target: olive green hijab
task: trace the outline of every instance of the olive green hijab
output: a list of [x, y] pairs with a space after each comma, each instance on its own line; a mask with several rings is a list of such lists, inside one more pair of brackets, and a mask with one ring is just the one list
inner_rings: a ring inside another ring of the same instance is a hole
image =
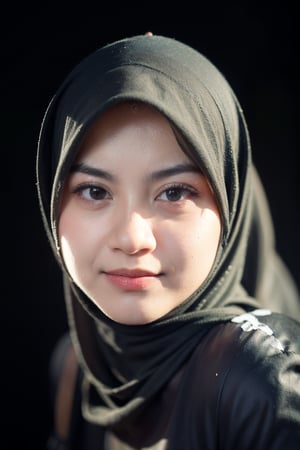
[[[142, 407], [170, 380], [185, 362], [209, 328], [244, 311], [262, 306], [282, 310], [284, 304], [288, 313], [297, 308], [297, 293], [289, 274], [275, 252], [272, 223], [263, 190], [251, 160], [250, 142], [243, 112], [231, 88], [216, 67], [197, 51], [174, 39], [161, 36], [136, 36], [107, 45], [88, 56], [69, 74], [53, 98], [46, 112], [41, 128], [37, 159], [37, 183], [41, 211], [49, 240], [63, 273], [69, 326], [80, 364], [84, 371], [83, 394], [83, 414], [88, 421], [104, 425], [120, 423]], [[166, 116], [172, 125], [183, 137], [191, 157], [206, 174], [217, 196], [222, 218], [222, 237], [217, 258], [209, 276], [193, 295], [164, 317], [150, 324], [133, 326], [119, 324], [106, 317], [80, 290], [69, 277], [61, 258], [57, 235], [57, 208], [64, 180], [89, 125], [104, 111], [116, 103], [129, 100], [143, 101], [153, 106]]]

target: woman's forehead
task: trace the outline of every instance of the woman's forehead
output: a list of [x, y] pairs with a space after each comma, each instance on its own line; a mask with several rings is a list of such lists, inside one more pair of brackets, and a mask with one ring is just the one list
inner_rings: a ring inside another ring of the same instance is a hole
[[160, 112], [155, 108], [145, 103], [139, 102], [123, 102], [111, 107], [99, 116], [87, 127], [80, 145], [79, 156], [85, 151], [100, 142], [103, 144], [113, 141], [118, 144], [118, 138], [121, 139], [127, 138], [132, 140], [132, 146], [139, 139], [148, 137], [159, 143], [166, 144], [172, 142], [181, 148], [185, 154], [187, 145], [186, 145], [183, 138], [178, 131], [176, 132], [168, 119]]
[[[76, 163], [83, 161], [99, 161], [104, 158], [109, 159], [113, 158], [118, 159], [127, 154], [135, 154], [137, 159], [141, 158], [150, 161], [150, 157], [154, 156], [158, 160], [170, 160], [170, 162], [175, 158], [184, 162], [188, 162], [192, 163], [190, 156], [186, 150], [187, 146], [184, 141], [174, 129], [164, 115], [154, 108], [146, 104], [131, 102], [127, 102], [114, 106], [97, 118], [87, 130], [75, 159]], [[194, 163], [195, 167], [199, 165]]]

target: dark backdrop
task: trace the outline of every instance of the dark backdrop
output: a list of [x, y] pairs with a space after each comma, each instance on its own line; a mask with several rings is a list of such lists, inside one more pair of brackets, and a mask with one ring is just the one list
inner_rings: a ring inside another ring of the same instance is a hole
[[299, 283], [299, 267], [298, 256], [300, 248], [298, 227], [299, 217], [298, 123], [299, 81], [299, 41], [297, 15], [288, 2], [236, 2], [212, 2], [204, 8], [201, 2], [194, 2], [194, 7], [183, 10], [184, 4], [175, 5], [162, 17], [161, 9], [150, 3], [141, 2], [139, 6], [122, 6], [112, 3], [109, 11], [103, 11], [103, 4], [74, 3], [62, 8], [63, 3], [44, 2], [33, 9], [25, 1], [23, 6], [10, 4], [2, 20], [1, 57], [1, 101], [2, 221], [2, 263], [3, 285], [1, 322], [2, 342], [2, 430], [1, 449], [43, 450], [50, 424], [47, 382], [47, 367], [50, 353], [56, 340], [67, 328], [59, 273], [45, 237], [39, 213], [35, 188], [35, 154], [40, 124], [47, 104], [65, 75], [83, 57], [100, 46], [116, 39], [149, 31], [177, 38], [200, 50], [219, 67], [233, 87], [244, 109], [252, 140], [254, 160], [264, 181], [276, 227], [278, 249]]

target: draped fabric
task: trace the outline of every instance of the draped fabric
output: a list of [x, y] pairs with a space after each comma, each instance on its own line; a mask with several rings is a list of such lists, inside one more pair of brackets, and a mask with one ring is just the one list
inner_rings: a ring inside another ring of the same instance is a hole
[[[292, 313], [298, 306], [297, 291], [288, 271], [276, 253], [271, 218], [260, 180], [251, 159], [249, 135], [242, 110], [230, 86], [216, 67], [196, 50], [174, 39], [162, 36], [133, 36], [105, 46], [94, 52], [77, 65], [67, 77], [49, 104], [41, 127], [37, 159], [37, 184], [41, 211], [49, 240], [63, 273], [67, 311], [72, 338], [85, 375], [83, 385], [83, 414], [88, 421], [104, 425], [117, 424], [146, 405], [154, 396], [176, 373], [195, 349], [201, 338], [216, 323], [223, 322], [244, 311], [263, 306]], [[57, 234], [58, 204], [64, 181], [85, 133], [91, 123], [112, 105], [129, 100], [141, 101], [153, 106], [165, 115], [187, 144], [189, 155], [206, 175], [217, 197], [222, 219], [222, 236], [216, 260], [204, 284], [178, 307], [157, 321], [144, 325], [121, 325], [106, 317], [97, 307], [72, 281], [61, 258]]]

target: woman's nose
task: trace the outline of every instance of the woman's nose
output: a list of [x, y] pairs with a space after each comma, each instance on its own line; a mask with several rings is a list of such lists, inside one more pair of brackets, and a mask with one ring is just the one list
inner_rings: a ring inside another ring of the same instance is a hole
[[156, 241], [152, 227], [151, 220], [142, 216], [142, 215], [137, 212], [128, 213], [128, 217], [124, 216], [119, 217], [118, 221], [112, 229], [111, 243], [113, 249], [118, 249], [129, 255], [133, 255], [138, 253], [151, 252], [156, 248]]

